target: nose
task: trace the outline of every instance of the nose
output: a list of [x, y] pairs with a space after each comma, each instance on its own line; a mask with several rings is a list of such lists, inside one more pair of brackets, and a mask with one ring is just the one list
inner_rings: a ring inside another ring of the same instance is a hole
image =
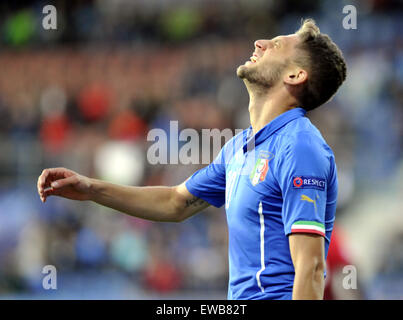
[[264, 44], [264, 40], [256, 40], [254, 43], [255, 48], [258, 48], [262, 50], [265, 50], [266, 48]]

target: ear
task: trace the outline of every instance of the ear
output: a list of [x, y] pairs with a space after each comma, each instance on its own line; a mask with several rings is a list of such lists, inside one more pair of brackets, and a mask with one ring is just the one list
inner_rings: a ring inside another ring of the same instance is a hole
[[308, 75], [307, 71], [301, 68], [297, 67], [290, 69], [284, 74], [284, 76], [283, 80], [286, 84], [291, 85], [298, 85], [303, 83], [307, 81], [308, 77]]

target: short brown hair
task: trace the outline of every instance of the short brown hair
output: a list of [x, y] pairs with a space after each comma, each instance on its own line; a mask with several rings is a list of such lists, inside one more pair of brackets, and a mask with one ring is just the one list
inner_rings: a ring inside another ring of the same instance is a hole
[[298, 55], [295, 59], [295, 63], [307, 69], [308, 73], [308, 78], [306, 83], [298, 96], [298, 100], [302, 107], [308, 111], [318, 107], [331, 99], [346, 78], [346, 64], [341, 51], [328, 35], [320, 33], [320, 30], [313, 19], [307, 19], [302, 21], [302, 25], [296, 33], [302, 41], [296, 47], [299, 51]]

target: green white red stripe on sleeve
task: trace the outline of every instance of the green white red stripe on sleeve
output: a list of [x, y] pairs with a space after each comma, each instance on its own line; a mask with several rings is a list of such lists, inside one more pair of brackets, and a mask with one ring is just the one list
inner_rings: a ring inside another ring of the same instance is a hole
[[291, 233], [313, 233], [325, 236], [325, 229], [323, 224], [313, 221], [297, 221], [292, 225], [291, 229]]

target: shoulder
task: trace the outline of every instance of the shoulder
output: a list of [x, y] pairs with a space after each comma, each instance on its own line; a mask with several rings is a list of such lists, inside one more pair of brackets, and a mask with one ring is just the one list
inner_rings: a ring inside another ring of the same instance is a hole
[[317, 155], [325, 157], [334, 157], [332, 149], [328, 145], [318, 129], [312, 124], [308, 118], [304, 117], [296, 120], [288, 124], [279, 134], [279, 148], [282, 154], [284, 155], [290, 152], [307, 156], [313, 155]]
[[274, 164], [275, 171], [281, 175], [289, 172], [293, 172], [297, 175], [311, 175], [314, 173], [319, 176], [328, 177], [332, 176], [335, 169], [335, 160], [333, 152], [324, 139], [317, 128], [313, 126], [307, 118], [303, 118], [289, 128], [286, 128], [279, 133], [278, 139], [277, 158]]

